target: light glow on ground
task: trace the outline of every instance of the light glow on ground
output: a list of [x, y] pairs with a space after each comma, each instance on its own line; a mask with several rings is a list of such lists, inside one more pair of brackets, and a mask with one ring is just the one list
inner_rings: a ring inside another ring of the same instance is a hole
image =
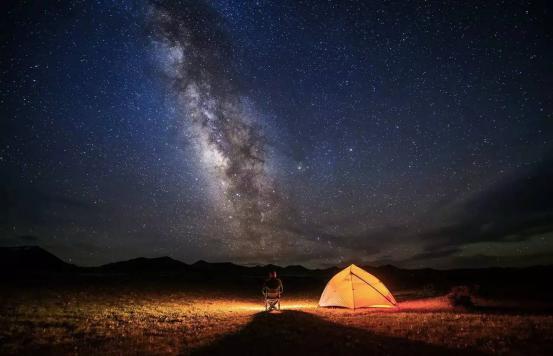
[[[319, 307], [317, 301], [303, 298], [286, 298], [281, 300], [281, 310], [296, 310], [310, 312], [318, 310], [328, 313], [334, 314], [347, 313], [388, 312], [425, 311], [431, 311], [448, 310], [452, 308], [444, 297], [434, 298], [420, 299], [401, 302], [395, 307], [384, 305], [376, 307], [351, 309], [336, 307]], [[245, 301], [220, 299], [216, 298], [206, 302], [201, 306], [204, 310], [216, 313], [223, 313], [227, 312], [245, 314], [253, 314], [265, 311], [264, 300], [249, 300]], [[189, 305], [163, 305], [169, 309], [187, 309]]]

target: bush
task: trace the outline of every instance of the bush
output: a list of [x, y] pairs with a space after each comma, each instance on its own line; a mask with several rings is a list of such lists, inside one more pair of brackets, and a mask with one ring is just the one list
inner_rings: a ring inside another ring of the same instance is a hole
[[472, 288], [468, 286], [454, 286], [448, 294], [447, 297], [449, 301], [452, 306], [470, 307], [474, 306], [473, 299], [475, 296], [476, 292], [475, 288]]

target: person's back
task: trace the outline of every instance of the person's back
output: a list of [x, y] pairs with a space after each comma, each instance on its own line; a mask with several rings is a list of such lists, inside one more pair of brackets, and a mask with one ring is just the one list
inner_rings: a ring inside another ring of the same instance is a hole
[[280, 292], [284, 291], [283, 290], [283, 285], [281, 280], [276, 276], [276, 272], [271, 272], [269, 275], [269, 279], [267, 279], [264, 283], [264, 288], [266, 288], [272, 290], [277, 290]]
[[275, 290], [282, 290], [282, 281], [278, 278], [271, 278], [266, 281], [265, 286], [270, 289]]

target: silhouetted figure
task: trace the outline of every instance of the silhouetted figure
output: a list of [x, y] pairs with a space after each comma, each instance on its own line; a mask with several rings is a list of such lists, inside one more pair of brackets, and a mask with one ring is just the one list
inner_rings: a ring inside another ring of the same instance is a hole
[[263, 287], [262, 292], [265, 298], [265, 310], [268, 311], [276, 310], [280, 310], [280, 300], [281, 294], [283, 290], [283, 285], [281, 280], [277, 278], [276, 272], [269, 272], [269, 277], [264, 283]]

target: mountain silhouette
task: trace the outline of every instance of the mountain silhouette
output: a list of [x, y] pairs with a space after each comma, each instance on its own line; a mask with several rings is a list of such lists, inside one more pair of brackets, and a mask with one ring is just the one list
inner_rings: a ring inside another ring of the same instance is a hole
[[33, 272], [69, 272], [78, 269], [78, 267], [74, 265], [65, 262], [56, 256], [42, 248], [37, 246], [19, 246], [17, 247], [0, 247], [0, 270], [4, 273]]
[[150, 258], [141, 257], [119, 262], [111, 263], [98, 267], [99, 270], [106, 272], [138, 273], [171, 272], [179, 272], [186, 271], [189, 266], [182, 262], [167, 256], [166, 257]]
[[[19, 247], [0, 247], [0, 275], [6, 278], [29, 275], [34, 276], [44, 276], [48, 274], [64, 273], [68, 278], [70, 274], [76, 278], [85, 277], [104, 278], [128, 275], [138, 276], [171, 276], [191, 281], [225, 280], [240, 283], [251, 283], [256, 285], [265, 278], [270, 271], [274, 271], [286, 281], [287, 286], [303, 286], [310, 284], [322, 288], [326, 283], [341, 268], [335, 267], [312, 270], [299, 265], [283, 267], [272, 265], [243, 266], [229, 262], [212, 263], [201, 260], [190, 265], [167, 256], [154, 258], [141, 257], [123, 261], [111, 263], [97, 267], [81, 267], [67, 263], [39, 246], [21, 246]], [[379, 266], [362, 266], [365, 270], [381, 279], [392, 290], [427, 289], [434, 292], [446, 293], [453, 286], [459, 285], [482, 286], [481, 291], [484, 295], [487, 290], [501, 294], [507, 291], [513, 295], [519, 294], [535, 298], [548, 299], [553, 297], [553, 286], [549, 283], [545, 283], [553, 273], [553, 266], [538, 266], [522, 268], [490, 268], [449, 270], [421, 269], [402, 269], [391, 265]], [[155, 282], [160, 280], [156, 277]]]

